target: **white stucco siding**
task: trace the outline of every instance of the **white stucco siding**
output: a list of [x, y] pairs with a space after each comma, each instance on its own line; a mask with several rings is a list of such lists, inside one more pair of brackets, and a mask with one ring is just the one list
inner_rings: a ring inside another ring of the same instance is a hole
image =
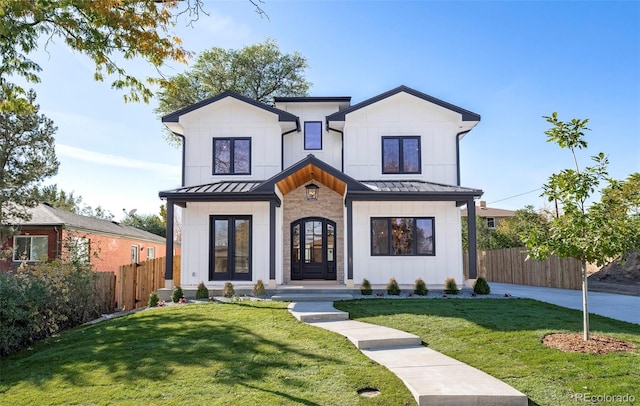
[[[180, 123], [184, 128], [186, 144], [185, 155], [185, 185], [194, 185], [210, 183], [226, 180], [265, 180], [279, 172], [281, 167], [281, 135], [282, 131], [276, 115], [259, 108], [229, 97], [180, 117]], [[251, 138], [251, 175], [213, 175], [213, 138], [242, 138], [246, 137]]]
[[[414, 179], [455, 185], [457, 178], [456, 136], [461, 124], [461, 115], [444, 108], [404, 93], [400, 93], [348, 114], [344, 126], [345, 173], [357, 179], [397, 179], [399, 175], [404, 179]], [[421, 174], [382, 174], [382, 136], [420, 136], [421, 154]]]
[[258, 279], [262, 279], [266, 284], [269, 279], [269, 202], [250, 202], [216, 203], [188, 203], [187, 208], [183, 210], [181, 270], [181, 285], [186, 286], [194, 286], [202, 282], [208, 285], [219, 285], [225, 281], [209, 281], [209, 268], [210, 238], [209, 220], [211, 215], [250, 215], [252, 219], [251, 263], [252, 281], [233, 281], [234, 284], [254, 284]]
[[[407, 285], [413, 285], [416, 279], [420, 277], [428, 284], [437, 285], [442, 285], [447, 277], [454, 277], [459, 284], [463, 282], [461, 231], [459, 211], [454, 202], [353, 202], [353, 275], [355, 284], [360, 284], [365, 277], [373, 284], [382, 284], [386, 285], [391, 277], [395, 277], [400, 284]], [[435, 256], [371, 256], [371, 217], [435, 217]]]

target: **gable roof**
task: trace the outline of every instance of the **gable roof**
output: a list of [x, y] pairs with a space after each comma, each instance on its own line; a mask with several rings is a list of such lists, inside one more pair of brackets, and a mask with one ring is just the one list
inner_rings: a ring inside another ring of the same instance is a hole
[[299, 126], [299, 118], [292, 114], [260, 102], [248, 97], [239, 94], [232, 91], [226, 91], [215, 96], [206, 99], [166, 115], [162, 117], [161, 122], [166, 123], [179, 122], [180, 116], [184, 115], [213, 103], [221, 100], [225, 98], [230, 97], [277, 115], [280, 122], [295, 122], [298, 128]]
[[326, 117], [326, 122], [337, 121], [344, 121], [347, 114], [365, 107], [380, 101], [396, 94], [403, 92], [458, 113], [462, 115], [462, 121], [480, 121], [481, 117], [477, 114], [426, 94], [406, 86], [402, 85], [398, 87], [339, 111]]
[[107, 220], [81, 215], [53, 207], [45, 203], [32, 208], [26, 209], [31, 216], [29, 221], [20, 220], [10, 225], [35, 227], [39, 226], [48, 227], [62, 227], [74, 229], [78, 229], [89, 232], [101, 233], [115, 235], [148, 241], [165, 242], [165, 238], [134, 227]]

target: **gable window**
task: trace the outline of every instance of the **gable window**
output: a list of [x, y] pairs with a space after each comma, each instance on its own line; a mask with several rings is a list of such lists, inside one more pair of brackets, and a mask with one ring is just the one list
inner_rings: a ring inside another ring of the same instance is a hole
[[210, 216], [210, 261], [209, 280], [251, 280], [251, 216]]
[[251, 138], [213, 138], [213, 174], [250, 174], [251, 162]]
[[371, 218], [371, 254], [375, 256], [431, 256], [435, 255], [435, 221], [433, 217], [421, 217], [417, 218], [409, 217], [395, 217], [391, 218]]
[[322, 150], [322, 122], [318, 121], [314, 121], [312, 122], [304, 122], [304, 150]]
[[13, 239], [13, 261], [46, 261], [48, 258], [48, 236], [15, 236]]
[[420, 136], [394, 136], [392, 137], [382, 137], [382, 173], [387, 174], [417, 174], [421, 173], [421, 165]]

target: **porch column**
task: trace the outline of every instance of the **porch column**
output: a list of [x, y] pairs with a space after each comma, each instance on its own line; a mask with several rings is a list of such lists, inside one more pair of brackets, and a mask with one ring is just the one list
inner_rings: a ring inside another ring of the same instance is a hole
[[476, 216], [475, 201], [472, 199], [467, 200], [468, 238], [468, 262], [469, 266], [468, 273], [469, 273], [468, 278], [471, 279], [477, 279], [477, 249], [476, 226]]
[[167, 216], [166, 235], [165, 271], [165, 288], [173, 288], [173, 272], [174, 258], [173, 254], [174, 246], [174, 202], [168, 198], [166, 212]]
[[269, 215], [270, 219], [269, 222], [270, 227], [269, 232], [269, 246], [270, 250], [269, 257], [269, 278], [271, 283], [272, 281], [275, 288], [276, 270], [276, 203], [275, 199], [269, 200]]
[[349, 284], [349, 281], [353, 281], [353, 234], [352, 203], [352, 199], [347, 197], [346, 201], [347, 217], [347, 255], [347, 284]]

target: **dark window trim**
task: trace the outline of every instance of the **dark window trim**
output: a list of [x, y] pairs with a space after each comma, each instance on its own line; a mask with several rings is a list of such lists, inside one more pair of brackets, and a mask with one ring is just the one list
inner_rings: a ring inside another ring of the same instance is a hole
[[[213, 137], [212, 142], [212, 174], [217, 176], [234, 175], [251, 175], [252, 169], [252, 142], [251, 137]], [[216, 146], [216, 141], [224, 141], [226, 140], [230, 141], [230, 172], [224, 173], [216, 172], [215, 158], [216, 154], [215, 150]], [[235, 153], [235, 141], [249, 141], [249, 155], [248, 172], [237, 173], [235, 170], [234, 151]]]
[[[383, 174], [422, 174], [422, 166], [421, 161], [422, 155], [421, 140], [421, 136], [417, 135], [413, 135], [411, 136], [382, 136], [381, 143], [381, 166]], [[384, 143], [387, 139], [399, 140], [399, 170], [396, 172], [385, 171], [384, 158], [385, 158]], [[404, 171], [404, 151], [403, 153], [404, 143], [401, 141], [405, 139], [416, 139], [418, 142], [418, 171]]]
[[[253, 226], [252, 215], [210, 215], [209, 224], [209, 246], [210, 250], [209, 275], [208, 277], [209, 281], [227, 280], [240, 281], [252, 281], [252, 258], [253, 254], [252, 249], [252, 228]], [[235, 220], [248, 220], [249, 224], [249, 231], [248, 274], [241, 274], [242, 278], [238, 278], [236, 274], [231, 271], [235, 268]], [[226, 220], [228, 223], [228, 236], [227, 257], [228, 261], [227, 266], [227, 271], [223, 279], [217, 278], [214, 271], [215, 263], [215, 220]], [[232, 272], [234, 277], [230, 279]]]
[[[323, 148], [323, 132], [322, 121], [305, 121], [304, 124], [304, 150], [322, 150]], [[316, 123], [320, 125], [320, 148], [308, 148], [307, 145], [307, 124], [314, 124], [312, 123]]]
[[[395, 216], [393, 217], [370, 217], [370, 252], [371, 256], [380, 257], [386, 257], [390, 256], [395, 257], [436, 256], [436, 242], [435, 217], [424, 216], [418, 217]], [[392, 234], [391, 219], [394, 218], [408, 218], [413, 220], [413, 226], [415, 229], [417, 220], [432, 220], [433, 249], [433, 253], [427, 254], [419, 254], [417, 248], [417, 238], [414, 238], [413, 243], [413, 248], [414, 254], [410, 255], [397, 255], [392, 253]], [[387, 254], [378, 254], [374, 253], [373, 224], [374, 220], [386, 220], [388, 240], [387, 245]]]
[[[29, 263], [46, 262], [49, 258], [49, 235], [15, 235], [12, 242], [13, 243], [11, 255], [11, 259], [13, 263], [25, 262]], [[31, 252], [29, 252], [29, 258], [25, 260], [21, 259], [16, 259], [16, 255], [17, 239], [26, 239], [30, 239], [29, 247], [33, 247], [33, 238], [46, 238], [47, 244], [47, 258], [43, 260], [36, 260], [31, 258]]]

